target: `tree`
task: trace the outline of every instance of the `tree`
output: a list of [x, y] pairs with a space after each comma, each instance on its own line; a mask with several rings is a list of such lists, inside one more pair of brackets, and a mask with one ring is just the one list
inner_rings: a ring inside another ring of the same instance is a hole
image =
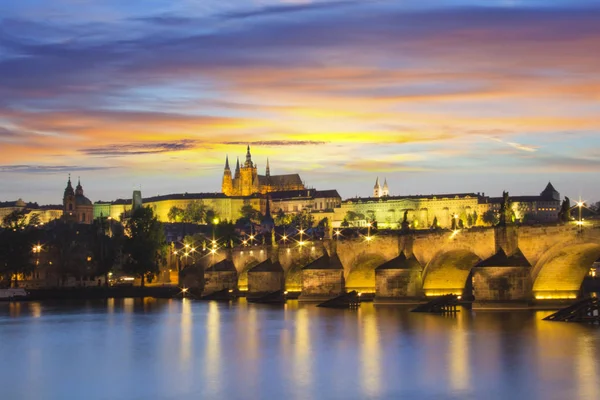
[[561, 208], [559, 212], [559, 220], [562, 222], [569, 222], [571, 219], [571, 212], [570, 199], [566, 196], [561, 205]]
[[438, 216], [435, 216], [432, 223], [431, 229], [439, 229], [439, 223], [437, 217]]
[[490, 225], [497, 225], [499, 222], [499, 218], [497, 214], [494, 210], [489, 210], [482, 214], [482, 221], [487, 224]]
[[206, 206], [201, 202], [194, 201], [189, 203], [188, 203], [184, 211], [182, 222], [195, 223], [197, 224], [205, 221], [206, 217]]
[[178, 207], [174, 206], [169, 210], [167, 217], [170, 222], [180, 222], [183, 220], [184, 214], [184, 210]]
[[291, 214], [287, 214], [282, 210], [280, 209], [277, 213], [274, 219], [275, 225], [278, 226], [287, 226], [291, 224], [292, 222], [293, 217]]
[[314, 217], [308, 210], [304, 210], [298, 213], [293, 216], [291, 224], [293, 226], [300, 229], [307, 229], [313, 227], [314, 223]]
[[0, 231], [0, 273], [5, 279], [8, 278], [8, 285], [9, 287], [14, 276], [14, 286], [18, 288], [19, 282], [19, 275], [26, 277], [32, 274], [35, 267], [32, 256], [32, 251], [37, 238], [37, 231], [30, 227], [15, 225], [13, 227], [4, 229]]
[[127, 223], [125, 230], [127, 238], [124, 244], [124, 250], [128, 257], [123, 270], [141, 278], [141, 286], [144, 287], [146, 277], [151, 278], [159, 271], [160, 264], [165, 260], [167, 247], [162, 225], [158, 220], [151, 208], [147, 207], [140, 207], [133, 212], [131, 217]]
[[103, 275], [105, 279], [105, 284], [108, 285], [108, 274], [112, 269], [120, 253], [121, 235], [114, 235], [110, 236], [106, 234], [105, 223], [107, 222], [101, 218], [94, 222], [95, 233], [92, 237], [93, 241], [92, 245], [93, 261], [95, 268], [95, 276]]
[[[57, 221], [48, 232], [48, 244], [47, 242], [48, 258], [53, 261], [49, 270], [57, 277], [57, 285], [64, 285], [69, 275], [80, 279], [85, 271], [87, 259], [91, 252], [86, 243], [87, 236], [87, 232], [84, 227], [79, 227], [71, 222], [61, 221]], [[80, 233], [80, 228], [84, 229]]]
[[248, 204], [241, 207], [240, 212], [242, 216], [241, 220], [258, 224], [261, 222], [263, 217], [259, 210], [254, 209], [250, 204]]
[[472, 222], [475, 227], [478, 223], [478, 221], [479, 217], [478, 214], [475, 210], [472, 215]]
[[20, 229], [26, 226], [27, 216], [26, 212], [23, 210], [14, 210], [3, 218], [2, 222], [2, 226], [9, 229]]
[[205, 222], [208, 224], [214, 224], [216, 219], [217, 220], [218, 220], [218, 216], [216, 212], [212, 209], [211, 210], [210, 208], [205, 211]]
[[471, 227], [473, 224], [473, 218], [472, 214], [468, 214], [467, 217], [467, 226]]

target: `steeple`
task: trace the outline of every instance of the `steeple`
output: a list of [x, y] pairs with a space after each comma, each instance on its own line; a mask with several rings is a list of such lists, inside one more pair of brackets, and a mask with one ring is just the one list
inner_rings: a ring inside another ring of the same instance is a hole
[[381, 192], [382, 197], [390, 196], [389, 195], [389, 189], [387, 181], [387, 178], [384, 178], [384, 184], [382, 190], [382, 194]]
[[266, 176], [268, 177], [270, 176], [270, 172], [269, 159], [267, 158], [266, 172]]
[[240, 177], [240, 166], [239, 157], [237, 157], [236, 167], [235, 169], [234, 178], [237, 179]]
[[83, 189], [81, 185], [80, 178], [79, 176], [78, 178], [78, 183], [75, 192], [76, 195], [81, 196], [83, 195]]
[[72, 196], [74, 195], [74, 191], [71, 183], [70, 174], [69, 174], [67, 186], [65, 189], [64, 193], [64, 197], [68, 196], [68, 195]]
[[377, 176], [376, 182], [374, 186], [373, 193], [373, 197], [377, 198], [381, 197], [381, 188], [378, 177]]
[[228, 159], [228, 155], [226, 155], [225, 171], [230, 171], [229, 163]]
[[244, 166], [247, 167], [253, 167], [253, 163], [251, 157], [250, 148], [249, 144], [247, 147], [246, 160]]

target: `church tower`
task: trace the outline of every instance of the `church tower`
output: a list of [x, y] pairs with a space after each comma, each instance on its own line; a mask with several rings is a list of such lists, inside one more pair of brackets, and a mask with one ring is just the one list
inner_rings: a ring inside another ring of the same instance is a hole
[[243, 167], [241, 167], [240, 172], [240, 191], [239, 195], [244, 196], [249, 196], [258, 191], [258, 177], [257, 168], [252, 161], [249, 144], [247, 148], [246, 160]]
[[222, 184], [222, 191], [225, 195], [230, 196], [233, 194], [233, 181], [230, 168], [229, 165], [228, 156], [226, 156], [226, 160], [223, 177]]
[[[63, 212], [66, 217], [74, 215], [76, 208], [75, 192], [72, 186], [71, 182], [70, 175], [69, 176], [67, 186], [64, 191], [63, 200]], [[78, 190], [81, 186], [79, 183]]]
[[374, 186], [373, 192], [373, 196], [374, 198], [378, 198], [381, 197], [382, 189], [378, 179], [378, 177], [377, 176], [376, 182]]
[[388, 197], [389, 195], [389, 189], [387, 181], [387, 178], [385, 178], [383, 188], [381, 194], [382, 197]]

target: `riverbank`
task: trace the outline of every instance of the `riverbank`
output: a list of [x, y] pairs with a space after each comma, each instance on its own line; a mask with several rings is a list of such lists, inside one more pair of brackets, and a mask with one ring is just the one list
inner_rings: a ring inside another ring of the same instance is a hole
[[122, 286], [118, 287], [79, 287], [59, 288], [27, 289], [28, 296], [24, 297], [2, 298], [0, 301], [28, 301], [51, 300], [77, 300], [119, 298], [141, 298], [145, 297], [166, 298], [171, 298], [177, 295], [181, 290], [173, 286], [157, 286], [145, 287]]

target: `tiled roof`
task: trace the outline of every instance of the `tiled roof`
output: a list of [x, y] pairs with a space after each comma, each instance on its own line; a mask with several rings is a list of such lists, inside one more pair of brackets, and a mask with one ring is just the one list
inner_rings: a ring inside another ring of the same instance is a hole
[[260, 185], [268, 185], [278, 187], [303, 186], [303, 183], [299, 175], [300, 174], [286, 174], [284, 175], [273, 175], [267, 176], [259, 175], [258, 177]]

